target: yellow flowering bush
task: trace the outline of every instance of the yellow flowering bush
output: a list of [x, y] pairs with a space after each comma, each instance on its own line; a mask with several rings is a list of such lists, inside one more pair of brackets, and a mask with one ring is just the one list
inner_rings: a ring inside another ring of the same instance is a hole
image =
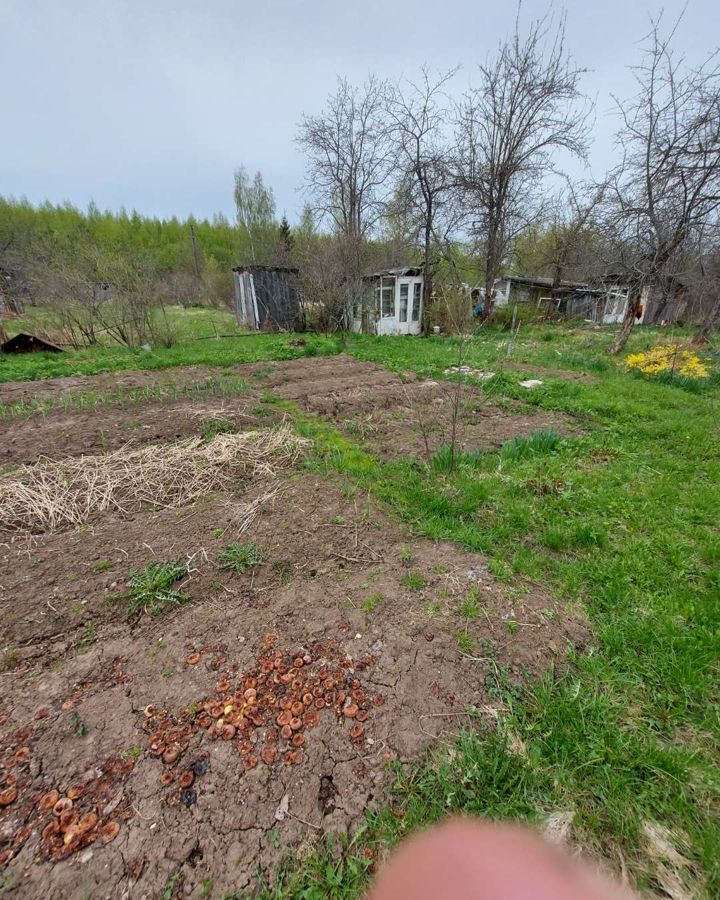
[[663, 372], [673, 372], [685, 377], [702, 379], [710, 376], [710, 370], [708, 366], [697, 354], [678, 345], [657, 345], [646, 352], [630, 354], [625, 358], [625, 365], [628, 370], [634, 370], [651, 375]]

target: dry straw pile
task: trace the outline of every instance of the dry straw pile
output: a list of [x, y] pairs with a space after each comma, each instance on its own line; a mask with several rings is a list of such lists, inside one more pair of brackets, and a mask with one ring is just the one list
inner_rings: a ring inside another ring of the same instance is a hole
[[123, 449], [106, 454], [56, 461], [45, 459], [0, 478], [0, 528], [41, 532], [84, 523], [99, 513], [110, 511], [124, 515], [145, 505], [168, 507], [189, 505], [199, 498], [228, 487], [231, 482], [275, 475], [281, 469], [294, 463], [301, 451], [309, 442], [301, 438], [287, 425], [276, 429], [265, 429], [237, 434], [218, 434], [210, 443], [198, 438], [171, 445], [150, 446], [135, 450]]

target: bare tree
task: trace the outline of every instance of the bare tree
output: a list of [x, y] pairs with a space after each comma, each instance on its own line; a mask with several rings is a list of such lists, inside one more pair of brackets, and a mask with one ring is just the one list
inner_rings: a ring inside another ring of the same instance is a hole
[[236, 205], [238, 226], [245, 232], [248, 238], [253, 263], [264, 262], [267, 240], [275, 222], [275, 201], [272, 189], [265, 186], [261, 173], [257, 171], [251, 182], [248, 172], [243, 165], [235, 171], [234, 179], [235, 183], [234, 196]]
[[546, 263], [553, 279], [552, 294], [555, 298], [562, 283], [568, 276], [568, 272], [587, 271], [594, 261], [588, 258], [588, 251], [595, 235], [593, 216], [601, 203], [606, 189], [606, 185], [576, 185], [566, 178], [566, 188], [556, 201], [549, 217], [549, 226], [544, 254]]
[[623, 161], [613, 176], [611, 200], [607, 218], [608, 229], [618, 238], [620, 250], [619, 258], [629, 283], [628, 305], [623, 325], [609, 353], [618, 353], [623, 349], [638, 315], [645, 288], [660, 286], [678, 272], [687, 244], [713, 221], [720, 208], [720, 71], [717, 52], [713, 54], [698, 68], [689, 68], [670, 47], [678, 22], [667, 37], [661, 36], [659, 19], [654, 21], [646, 40], [642, 62], [634, 70], [638, 91], [634, 99], [623, 103], [617, 102], [622, 122], [618, 140], [624, 152]]
[[361, 88], [353, 86], [345, 79], [339, 79], [335, 93], [329, 97], [324, 112], [319, 115], [304, 115], [300, 124], [297, 141], [307, 157], [307, 189], [313, 200], [314, 211], [322, 218], [329, 218], [340, 241], [344, 259], [344, 273], [346, 301], [338, 327], [346, 326], [350, 308], [362, 292], [360, 280], [364, 242], [376, 225], [392, 192], [390, 176], [393, 168], [393, 148], [385, 118], [386, 83], [371, 75]]
[[401, 193], [405, 195], [409, 208], [413, 210], [423, 246], [424, 308], [428, 307], [432, 293], [433, 276], [438, 259], [438, 243], [434, 238], [439, 219], [452, 208], [451, 197], [453, 179], [450, 171], [448, 149], [445, 132], [449, 117], [449, 104], [443, 90], [457, 72], [456, 68], [433, 77], [427, 67], [423, 66], [419, 81], [413, 82], [408, 80], [395, 83], [388, 90], [387, 107], [399, 153], [398, 165], [400, 177]]
[[716, 249], [709, 257], [701, 263], [701, 274], [698, 289], [705, 311], [705, 317], [699, 330], [692, 342], [693, 346], [701, 346], [708, 342], [710, 333], [715, 329], [720, 328], [720, 249]]
[[562, 150], [584, 159], [586, 150], [588, 109], [580, 91], [580, 80], [584, 71], [573, 64], [566, 52], [564, 41], [564, 18], [554, 30], [548, 18], [533, 21], [526, 37], [521, 36], [518, 22], [512, 39], [501, 45], [495, 58], [479, 67], [480, 83], [466, 93], [456, 110], [456, 155], [457, 181], [466, 194], [475, 233], [480, 237], [484, 253], [486, 311], [492, 310], [493, 284], [500, 274], [512, 240], [536, 213], [535, 200], [538, 186], [552, 169], [555, 152]]

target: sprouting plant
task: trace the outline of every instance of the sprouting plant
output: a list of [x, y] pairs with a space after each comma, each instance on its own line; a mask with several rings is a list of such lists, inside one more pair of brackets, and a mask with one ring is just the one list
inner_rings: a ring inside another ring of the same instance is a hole
[[260, 564], [262, 559], [258, 546], [254, 542], [238, 543], [231, 544], [224, 550], [218, 554], [219, 567], [224, 570], [231, 569], [240, 575], [248, 569]]
[[383, 596], [380, 592], [376, 592], [369, 597], [363, 602], [362, 607], [363, 611], [367, 614], [371, 614], [383, 600]]
[[415, 561], [415, 557], [407, 546], [403, 545], [400, 551], [400, 558], [403, 565], [407, 567], [411, 566]]
[[214, 418], [203, 419], [201, 423], [201, 429], [202, 438], [204, 443], [209, 443], [218, 435], [224, 433], [234, 433], [236, 430], [234, 423], [226, 419], [212, 417]]
[[421, 591], [425, 586], [425, 581], [423, 576], [420, 572], [412, 571], [404, 575], [400, 581], [401, 585], [412, 590]]
[[518, 631], [519, 627], [518, 623], [512, 619], [506, 619], [505, 624], [507, 629], [510, 634], [514, 634]]
[[474, 644], [470, 635], [466, 632], [458, 632], [456, 636], [458, 642], [458, 646], [461, 652], [469, 654], [472, 654], [474, 649]]
[[127, 596], [129, 600], [128, 612], [131, 616], [142, 610], [154, 616], [162, 613], [166, 606], [178, 606], [190, 599], [187, 593], [178, 591], [170, 586], [188, 574], [188, 568], [178, 560], [169, 562], [152, 562], [142, 570], [133, 569], [130, 573]]
[[81, 737], [86, 735], [90, 729], [80, 716], [78, 712], [72, 712], [69, 718], [72, 728], [76, 736]]

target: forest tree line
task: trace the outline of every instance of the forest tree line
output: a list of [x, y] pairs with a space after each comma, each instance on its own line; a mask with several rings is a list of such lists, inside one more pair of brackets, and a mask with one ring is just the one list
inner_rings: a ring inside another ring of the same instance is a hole
[[[554, 292], [566, 279], [593, 283], [609, 272], [629, 286], [629, 304], [613, 350], [624, 347], [646, 288], [669, 291], [679, 283], [691, 294], [691, 313], [705, 335], [720, 323], [720, 72], [717, 53], [692, 67], [675, 50], [676, 27], [654, 20], [633, 61], [634, 92], [616, 100], [616, 157], [601, 177], [591, 176], [587, 164], [597, 106], [582, 90], [586, 70], [574, 61], [566, 46], [564, 20], [549, 16], [520, 27], [471, 73], [470, 86], [460, 95], [453, 93], [457, 70], [434, 72], [425, 66], [416, 77], [393, 82], [371, 74], [361, 86], [341, 78], [321, 111], [301, 117], [296, 142], [306, 158], [306, 206], [295, 228], [277, 214], [274, 194], [259, 172], [252, 176], [241, 165], [235, 173], [236, 220], [158, 220], [138, 215], [0, 200], [0, 265], [17, 292], [55, 309], [73, 343], [92, 343], [100, 330], [129, 345], [148, 339], [171, 341], [172, 335], [151, 334], [157, 308], [168, 302], [231, 303], [230, 268], [237, 263], [297, 266], [301, 272], [303, 295], [311, 301], [314, 327], [330, 330], [348, 327], [348, 309], [365, 299], [362, 275], [388, 265], [420, 265], [424, 271], [425, 310], [472, 285], [483, 290], [485, 317], [492, 318], [495, 280], [511, 272], [548, 276]], [[97, 293], [101, 284], [112, 285], [112, 305]], [[582, 178], [568, 178], [567, 168], [588, 173]]]

